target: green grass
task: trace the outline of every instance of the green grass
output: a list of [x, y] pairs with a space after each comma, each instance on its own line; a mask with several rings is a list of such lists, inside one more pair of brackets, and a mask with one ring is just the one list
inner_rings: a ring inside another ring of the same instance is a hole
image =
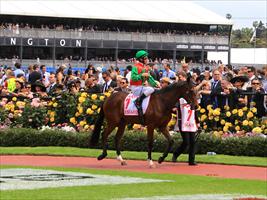
[[[81, 200], [86, 199], [94, 200], [105, 199], [113, 199], [131, 197], [145, 197], [154, 196], [175, 195], [198, 194], [234, 194], [257, 195], [266, 195], [266, 182], [264, 181], [249, 180], [229, 179], [210, 177], [183, 175], [157, 174], [149, 174], [138, 172], [103, 170], [100, 171], [92, 169], [71, 169], [51, 167], [47, 168], [41, 167], [32, 167], [30, 168], [49, 169], [98, 174], [115, 175], [135, 177], [171, 180], [174, 182], [153, 183], [131, 184], [93, 186], [82, 186], [70, 187], [50, 188], [33, 190], [1, 191], [0, 194], [0, 199], [24, 200], [28, 199], [41, 200], [47, 199], [51, 200], [56, 199], [62, 199], [66, 200], [75, 199]], [[9, 166], [1, 167], [4, 168], [12, 168]], [[20, 167], [25, 169], [25, 166]], [[16, 166], [17, 169], [20, 166]]]
[[[102, 151], [98, 149], [88, 149], [68, 147], [0, 147], [0, 154], [17, 154], [40, 155], [51, 155], [72, 156], [93, 157], [97, 157]], [[199, 163], [207, 163], [228, 164], [237, 165], [258, 166], [262, 166], [267, 167], [267, 158], [261, 157], [234, 156], [224, 155], [217, 155], [213, 156], [205, 155], [196, 155], [196, 161]], [[147, 156], [147, 152], [141, 152], [126, 151], [122, 152], [123, 159], [131, 159], [146, 160]], [[111, 150], [107, 152], [109, 158], [116, 158], [116, 152]], [[187, 161], [189, 155], [181, 155], [178, 160], [183, 162]], [[155, 161], [162, 154], [156, 152], [152, 154]], [[170, 153], [166, 160], [166, 161], [170, 161], [171, 157]]]

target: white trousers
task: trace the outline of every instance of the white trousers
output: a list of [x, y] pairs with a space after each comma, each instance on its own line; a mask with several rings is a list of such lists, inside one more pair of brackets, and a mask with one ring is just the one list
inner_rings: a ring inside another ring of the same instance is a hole
[[153, 87], [145, 86], [131, 86], [132, 93], [136, 96], [140, 96], [141, 94], [145, 94], [145, 96], [147, 96], [151, 95], [154, 91], [155, 89]]

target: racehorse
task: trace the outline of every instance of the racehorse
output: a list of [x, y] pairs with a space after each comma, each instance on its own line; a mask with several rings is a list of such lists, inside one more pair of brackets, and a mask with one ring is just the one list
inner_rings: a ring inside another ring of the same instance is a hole
[[[192, 106], [197, 106], [197, 100], [192, 83], [189, 78], [187, 81], [177, 82], [174, 83], [165, 88], [158, 90], [151, 95], [149, 104], [145, 114], [144, 115], [144, 123], [147, 127], [148, 149], [148, 161], [150, 167], [155, 167], [154, 163], [153, 163], [151, 154], [153, 145], [153, 141], [154, 129], [157, 128], [163, 133], [168, 142], [167, 146], [162, 156], [158, 158], [158, 163], [162, 163], [167, 156], [171, 149], [173, 144], [173, 140], [170, 135], [168, 130], [167, 125], [171, 118], [172, 110], [177, 102], [179, 98], [184, 98]], [[121, 165], [126, 165], [126, 163], [123, 159], [121, 155], [120, 148], [120, 141], [124, 133], [125, 127], [128, 124], [137, 124], [141, 122], [138, 116], [124, 116], [124, 100], [128, 94], [124, 92], [118, 92], [113, 94], [105, 100], [102, 106], [93, 131], [90, 142], [91, 146], [97, 145], [99, 139], [102, 125], [105, 117], [106, 121], [106, 126], [102, 134], [102, 139], [103, 151], [101, 155], [99, 155], [97, 159], [100, 160], [104, 159], [107, 155], [107, 140], [110, 133], [117, 127], [119, 127], [115, 136], [115, 146], [117, 155], [117, 159], [121, 162]]]

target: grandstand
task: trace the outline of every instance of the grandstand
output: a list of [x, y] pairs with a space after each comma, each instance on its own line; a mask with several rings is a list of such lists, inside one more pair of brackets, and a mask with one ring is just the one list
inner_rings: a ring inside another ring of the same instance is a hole
[[231, 21], [197, 5], [191, 2], [181, 1], [59, 1], [27, 1], [1, 0], [0, 3], [0, 54], [1, 64], [7, 64], [17, 59], [25, 65], [36, 62], [41, 62], [50, 66], [55, 66], [64, 62], [76, 65], [86, 66], [90, 62], [96, 61], [113, 63], [117, 65], [119, 60], [123, 63], [131, 62], [133, 56], [137, 49], [145, 49], [149, 51], [150, 57], [154, 60], [161, 58], [172, 59], [174, 64], [185, 57], [196, 62], [203, 63], [207, 56], [207, 51], [217, 51], [228, 52], [228, 58], [230, 55], [230, 36], [232, 25]]

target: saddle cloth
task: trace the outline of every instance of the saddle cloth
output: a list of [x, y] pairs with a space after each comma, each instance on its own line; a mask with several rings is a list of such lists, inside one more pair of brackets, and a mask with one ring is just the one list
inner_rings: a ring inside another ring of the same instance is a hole
[[[127, 116], [138, 116], [138, 112], [136, 107], [134, 103], [134, 102], [138, 96], [134, 96], [133, 94], [127, 94], [129, 95], [125, 98], [124, 103], [124, 115]], [[149, 96], [145, 98], [142, 103], [143, 114], [145, 114], [146, 111], [149, 103], [150, 97], [151, 96]]]

